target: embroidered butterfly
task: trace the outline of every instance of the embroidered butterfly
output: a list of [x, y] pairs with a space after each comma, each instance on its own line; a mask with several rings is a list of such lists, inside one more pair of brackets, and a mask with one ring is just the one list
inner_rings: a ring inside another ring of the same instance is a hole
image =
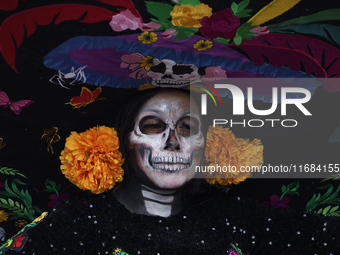
[[57, 134], [58, 132], [58, 127], [51, 127], [53, 128], [45, 129], [44, 128], [44, 132], [41, 138], [42, 139], [43, 139], [43, 137], [47, 144], [47, 151], [49, 151], [53, 154], [54, 153], [52, 145], [52, 143], [54, 143], [60, 140], [62, 138]]
[[82, 106], [86, 107], [85, 106], [97, 100], [101, 100], [106, 98], [101, 98], [97, 99], [97, 98], [101, 92], [102, 88], [100, 87], [96, 88], [92, 93], [88, 88], [82, 86], [82, 90], [80, 96], [73, 97], [69, 102], [65, 104], [71, 104], [75, 108], [79, 108]]
[[0, 91], [0, 107], [2, 104], [6, 108], [9, 106], [12, 111], [16, 114], [19, 115], [22, 110], [22, 108], [26, 107], [35, 102], [31, 100], [23, 100], [15, 101], [10, 100], [6, 93], [2, 91]]

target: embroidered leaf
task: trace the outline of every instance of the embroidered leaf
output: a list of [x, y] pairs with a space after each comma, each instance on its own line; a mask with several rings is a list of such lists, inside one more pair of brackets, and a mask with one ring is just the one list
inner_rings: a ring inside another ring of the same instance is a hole
[[321, 189], [328, 189], [326, 193], [322, 196], [321, 196], [320, 192], [316, 197], [316, 194], [313, 195], [312, 199], [307, 203], [305, 211], [311, 211], [317, 206], [323, 204], [340, 204], [340, 198], [337, 197], [340, 191], [340, 186], [338, 186], [337, 190], [332, 194], [331, 194], [333, 190], [333, 185], [331, 184], [329, 184], [325, 186], [320, 188]]
[[196, 6], [200, 4], [200, 1], [198, 0], [180, 0], [180, 4], [183, 5], [189, 5]]
[[252, 11], [251, 9], [245, 9], [249, 4], [250, 0], [245, 0], [243, 1], [237, 5], [234, 1], [231, 6], [231, 10], [233, 11], [234, 15], [242, 18], [243, 17], [247, 17], [252, 16], [248, 13]]
[[337, 174], [333, 175], [330, 177], [322, 180], [321, 182], [327, 181], [330, 180], [339, 181], [340, 179], [340, 174]]
[[237, 33], [234, 39], [233, 38], [234, 43], [238, 46], [240, 45], [242, 41], [242, 37], [238, 34]]
[[61, 187], [60, 183], [58, 186], [54, 181], [47, 179], [46, 178], [45, 185], [46, 189], [42, 191], [47, 192], [57, 193], [56, 194], [58, 197], [59, 195], [59, 191]]
[[0, 172], [1, 174], [12, 175], [18, 175], [22, 177], [27, 178], [26, 176], [19, 172], [19, 170], [15, 170], [12, 168], [4, 167], [0, 167]]
[[249, 4], [250, 2], [250, 0], [245, 0], [241, 2], [238, 4], [238, 11], [244, 10]]
[[314, 24], [299, 25], [295, 25], [279, 28], [270, 28], [270, 32], [272, 33], [291, 34], [300, 34], [310, 36], [314, 35], [320, 38], [324, 41], [328, 43], [336, 46], [340, 46], [340, 34], [338, 33], [339, 29], [339, 26], [329, 25], [331, 24], [326, 24], [312, 23]]
[[329, 136], [328, 143], [335, 143], [340, 141], [340, 126], [338, 126], [334, 131], [330, 137]]
[[[285, 65], [289, 67], [293, 70], [304, 70], [307, 75], [313, 74], [317, 77], [323, 77], [327, 78], [336, 77], [340, 77], [340, 50], [320, 40], [299, 35], [291, 35], [270, 33], [272, 34], [262, 35], [252, 40], [243, 40], [242, 44], [237, 47], [235, 46], [230, 46], [230, 47], [243, 50], [256, 65], [262, 65], [265, 63], [269, 63], [275, 66], [280, 67]], [[331, 80], [326, 80], [323, 85], [327, 91], [340, 91], [340, 84], [335, 83]]]
[[[110, 21], [116, 13], [103, 8], [89, 5], [75, 4], [61, 4], [59, 5], [53, 5], [35, 8], [20, 12], [13, 15], [6, 19], [0, 26], [0, 47], [3, 57], [13, 70], [17, 72], [15, 64], [16, 49], [21, 45], [25, 36], [30, 37], [34, 32], [38, 25], [44, 26], [53, 23], [57, 25], [64, 21], [74, 20], [83, 23], [95, 23], [103, 21]], [[124, 1], [119, 1], [121, 6]]]
[[340, 217], [340, 210], [338, 210], [339, 206], [334, 206], [336, 207], [331, 208], [331, 206], [327, 206], [327, 207], [323, 209], [323, 208], [320, 209], [316, 212], [314, 213], [321, 214], [327, 216]]
[[299, 182], [297, 181], [298, 182], [290, 183], [287, 187], [284, 185], [283, 184], [281, 190], [282, 192], [282, 196], [281, 194], [280, 200], [286, 195], [298, 195], [299, 197], [299, 192], [298, 194], [297, 190], [299, 187]]
[[8, 198], [7, 200], [3, 198], [0, 198], [0, 207], [8, 210], [12, 212], [8, 212], [9, 216], [10, 215], [15, 217], [11, 217], [11, 219], [15, 219], [21, 217], [26, 217], [25, 213], [24, 212], [24, 206], [16, 201], [14, 202], [12, 199]]
[[176, 27], [176, 31], [177, 33], [176, 37], [176, 41], [179, 41], [189, 38], [195, 34], [198, 30], [197, 28], [180, 27]]
[[161, 25], [162, 26], [156, 29], [151, 30], [153, 31], [161, 31], [174, 28], [174, 26], [171, 22], [171, 21], [163, 19], [164, 20], [158, 20], [151, 18], [150, 20], [153, 22]]
[[331, 213], [336, 211], [339, 207], [340, 206], [336, 206], [332, 208], [329, 212]]
[[[320, 12], [309, 15], [296, 18], [279, 23], [268, 25], [268, 28], [277, 28], [289, 26], [294, 25], [298, 25], [307, 24], [311, 25], [310, 23], [322, 21], [336, 20], [340, 20], [340, 9], [330, 9], [328, 10], [320, 11]], [[321, 25], [324, 26], [324, 25], [325, 24]]]
[[161, 20], [167, 19], [171, 17], [170, 13], [173, 9], [173, 7], [171, 5], [163, 3], [154, 2], [150, 1], [146, 1], [145, 3], [147, 8], [147, 11], [154, 16]]
[[250, 29], [254, 28], [255, 27], [250, 24], [252, 23], [246, 23], [244, 24], [238, 28], [237, 33], [240, 36], [245, 39], [251, 40], [253, 38], [251, 37], [256, 37], [256, 33], [250, 31]]
[[36, 206], [34, 210], [33, 208], [32, 203], [32, 199], [27, 189], [26, 191], [22, 190], [20, 192], [16, 185], [16, 184], [25, 185], [27, 185], [26, 184], [17, 179], [14, 179], [11, 184], [12, 189], [8, 186], [7, 179], [5, 182], [5, 190], [7, 191], [2, 191], [0, 194], [1, 197], [12, 197], [18, 199], [19, 199], [23, 202], [25, 206], [15, 203], [12, 199], [8, 198], [7, 200], [3, 198], [0, 198], [1, 204], [0, 202], [0, 206], [4, 207], [7, 206], [7, 210], [8, 209], [12, 211], [17, 210], [21, 210], [29, 220], [33, 221], [35, 212], [37, 211], [41, 213], [40, 209]]
[[231, 5], [231, 9], [233, 12], [235, 16], [238, 10], [238, 6], [234, 1]]
[[222, 43], [227, 46], [228, 46], [228, 44], [230, 40], [228, 39], [223, 38], [219, 37], [216, 38], [212, 40], [214, 40], [218, 42]]

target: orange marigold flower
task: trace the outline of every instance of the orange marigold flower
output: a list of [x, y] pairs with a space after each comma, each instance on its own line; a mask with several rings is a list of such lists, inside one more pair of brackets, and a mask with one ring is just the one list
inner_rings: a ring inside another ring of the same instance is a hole
[[228, 168], [228, 171], [222, 172], [217, 172], [211, 177], [214, 177], [205, 179], [211, 184], [217, 184], [223, 186], [233, 184], [237, 184], [243, 181], [252, 174], [249, 172], [241, 172], [241, 167], [250, 167], [255, 166], [259, 167], [263, 162], [263, 145], [259, 139], [255, 139], [251, 142], [247, 139], [236, 138], [234, 134], [229, 129], [217, 125], [214, 127], [210, 126], [208, 131], [205, 154], [207, 162], [210, 163], [209, 167], [215, 167], [216, 170], [218, 166], [222, 167], [224, 166]]
[[66, 140], [65, 148], [61, 153], [60, 159], [62, 164], [60, 168], [63, 174], [74, 184], [83, 190], [89, 190], [93, 193], [97, 194], [102, 193], [113, 188], [116, 183], [122, 181], [124, 172], [121, 166], [123, 165], [124, 160], [120, 151], [118, 150], [119, 146], [119, 140], [117, 136], [117, 132], [113, 128], [102, 126], [98, 126], [81, 133], [71, 132], [71, 134]]
[[172, 24], [175, 26], [192, 27], [199, 28], [202, 26], [199, 20], [205, 17], [210, 17], [212, 14], [212, 10], [209, 6], [202, 3], [201, 4], [196, 6], [188, 5], [175, 5], [173, 11], [170, 13], [172, 17]]

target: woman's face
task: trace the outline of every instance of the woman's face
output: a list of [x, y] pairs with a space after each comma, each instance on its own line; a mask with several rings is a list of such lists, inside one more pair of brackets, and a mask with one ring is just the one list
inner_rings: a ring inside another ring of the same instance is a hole
[[180, 187], [192, 179], [195, 173], [195, 166], [200, 164], [203, 153], [205, 143], [203, 135], [201, 131], [201, 121], [198, 108], [196, 104], [190, 109], [190, 96], [182, 91], [170, 90], [164, 90], [151, 98], [146, 102], [140, 110], [136, 118], [134, 130], [129, 135], [129, 147], [132, 153], [131, 163], [139, 179], [146, 185], [151, 184], [163, 189], [175, 189]]

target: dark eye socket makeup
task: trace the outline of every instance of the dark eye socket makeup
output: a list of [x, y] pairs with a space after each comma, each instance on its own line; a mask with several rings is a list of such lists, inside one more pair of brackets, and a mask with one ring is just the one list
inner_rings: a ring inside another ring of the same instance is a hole
[[[139, 124], [139, 127], [142, 133], [149, 135], [153, 135], [161, 133], [165, 131], [168, 125], [165, 122], [158, 118], [154, 116], [144, 116], [146, 117], [142, 118]], [[196, 135], [199, 131], [199, 121], [195, 118], [187, 116], [184, 117], [180, 119], [179, 119], [177, 123], [176, 124], [176, 130], [177, 134], [183, 137], [188, 137], [194, 135]]]

